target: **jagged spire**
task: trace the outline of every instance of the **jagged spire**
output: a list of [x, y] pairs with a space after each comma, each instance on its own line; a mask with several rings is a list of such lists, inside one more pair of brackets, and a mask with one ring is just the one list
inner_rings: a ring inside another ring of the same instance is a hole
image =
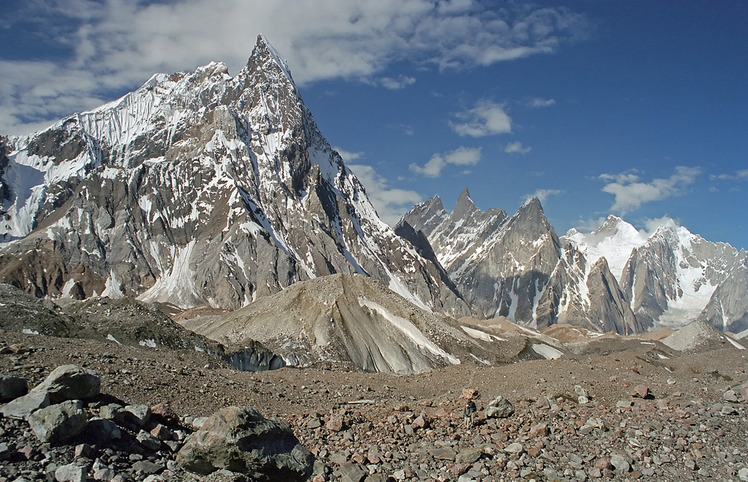
[[275, 64], [290, 82], [294, 84], [290, 69], [286, 61], [270, 43], [263, 34], [259, 34], [254, 47], [247, 64], [247, 69], [253, 65], [260, 66], [267, 70], [269, 62]]

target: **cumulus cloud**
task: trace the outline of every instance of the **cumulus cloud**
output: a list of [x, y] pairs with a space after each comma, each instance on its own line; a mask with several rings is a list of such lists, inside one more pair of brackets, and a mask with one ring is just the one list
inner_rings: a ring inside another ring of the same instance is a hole
[[511, 132], [511, 120], [504, 110], [503, 106], [492, 101], [484, 100], [477, 102], [474, 108], [455, 114], [456, 121], [450, 121], [450, 125], [455, 132], [461, 136], [478, 137], [507, 133]]
[[645, 203], [665, 199], [683, 193], [684, 189], [693, 184], [702, 171], [697, 167], [678, 166], [673, 174], [667, 178], [656, 178], [648, 182], [641, 181], [639, 175], [635, 172], [631, 172], [616, 174], [602, 174], [599, 178], [605, 181], [609, 181], [601, 190], [615, 196], [615, 200], [611, 210], [622, 215], [635, 210]]
[[380, 217], [383, 221], [393, 227], [405, 213], [415, 204], [422, 200], [422, 196], [414, 191], [395, 188], [391, 187], [388, 180], [376, 172], [372, 166], [361, 164], [349, 164], [348, 166], [364, 186], [368, 196]]
[[440, 154], [434, 154], [422, 167], [415, 163], [408, 166], [411, 171], [424, 176], [434, 178], [439, 177], [445, 167], [449, 165], [464, 166], [470, 166], [475, 165], [481, 160], [481, 148], [475, 148], [459, 147], [456, 150]]
[[558, 44], [584, 36], [588, 26], [585, 17], [563, 8], [510, 5], [499, 9], [478, 0], [459, 0], [436, 2], [429, 0], [323, 0], [302, 3], [295, 0], [215, 0], [207, 3], [195, 0], [132, 1], [122, 0], [28, 0], [3, 12], [4, 26], [10, 29], [33, 22], [40, 49], [64, 53], [58, 57], [24, 61], [2, 58], [3, 81], [0, 90], [0, 132], [19, 132], [42, 121], [57, 119], [72, 112], [87, 109], [139, 86], [154, 73], [190, 70], [214, 60], [225, 61], [234, 74], [244, 65], [258, 34], [262, 32], [289, 62], [295, 81], [301, 85], [323, 79], [342, 79], [373, 82], [386, 88], [402, 88], [415, 80], [410, 77], [387, 77], [382, 73], [394, 62], [405, 62], [420, 66], [434, 65], [441, 69], [469, 68], [556, 50]]
[[520, 154], [525, 154], [531, 151], [531, 146], [524, 146], [520, 141], [516, 141], [507, 144], [504, 149], [504, 152], [511, 154], [515, 153]]
[[541, 203], [545, 203], [548, 197], [562, 194], [564, 191], [560, 190], [548, 189], [539, 189], [531, 194], [526, 195], [523, 200], [524, 203], [534, 198], [538, 198]]

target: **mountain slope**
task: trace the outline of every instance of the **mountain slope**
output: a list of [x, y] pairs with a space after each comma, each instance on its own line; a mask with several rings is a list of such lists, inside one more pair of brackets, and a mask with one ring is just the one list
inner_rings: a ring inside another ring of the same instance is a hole
[[225, 315], [205, 316], [181, 321], [184, 327], [239, 350], [248, 340], [257, 340], [284, 359], [287, 365], [304, 366], [322, 363], [372, 372], [405, 374], [421, 372], [460, 363], [459, 355], [465, 357], [469, 354], [483, 358], [492, 358], [490, 344], [484, 346], [450, 323], [447, 317], [419, 309], [368, 277], [338, 274], [297, 283], [277, 294], [262, 298], [248, 306]]
[[215, 307], [237, 308], [298, 281], [334, 273], [367, 274], [421, 307], [467, 314], [467, 305], [440, 280], [440, 271], [378, 218], [360, 183], [325, 140], [296, 89], [286, 64], [261, 35], [246, 66], [233, 78], [222, 63], [212, 63], [191, 73], [156, 74], [137, 90], [95, 110], [70, 116], [47, 130], [28, 137], [3, 139], [1, 163], [4, 220], [0, 233], [7, 244], [0, 253], [0, 278], [37, 294], [83, 298], [94, 295], [137, 296], [146, 301], [166, 301], [185, 307], [207, 304]]

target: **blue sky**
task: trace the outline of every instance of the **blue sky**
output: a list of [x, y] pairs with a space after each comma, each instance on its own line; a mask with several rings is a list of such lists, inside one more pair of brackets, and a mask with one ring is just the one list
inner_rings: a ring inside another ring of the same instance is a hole
[[560, 235], [573, 226], [590, 231], [609, 214], [616, 214], [644, 230], [666, 215], [708, 239], [748, 248], [748, 92], [748, 2], [740, 0], [509, 2], [398, 0], [358, 1], [239, 0], [138, 2], [122, 0], [3, 0], [0, 11], [0, 133], [18, 134], [36, 130], [65, 115], [99, 105], [139, 86], [154, 73], [191, 70], [212, 60], [224, 60], [235, 74], [247, 60], [257, 35], [262, 32], [287, 60], [299, 89], [322, 131], [364, 183], [380, 214], [391, 224], [414, 203], [439, 194], [449, 210], [465, 186], [480, 209], [503, 208], [511, 214], [530, 196], [539, 196], [549, 219]]

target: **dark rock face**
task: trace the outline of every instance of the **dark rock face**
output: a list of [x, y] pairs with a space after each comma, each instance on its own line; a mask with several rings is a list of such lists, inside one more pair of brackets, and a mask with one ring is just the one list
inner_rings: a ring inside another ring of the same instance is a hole
[[[300, 96], [284, 63], [261, 36], [246, 66], [234, 77], [229, 76], [225, 65], [215, 62], [191, 72], [169, 76], [157, 74], [139, 89], [95, 111], [77, 114], [27, 140], [10, 138], [3, 145], [7, 167], [3, 169], [3, 181], [8, 188], [7, 219], [0, 229], [6, 241], [17, 240], [0, 250], [0, 278], [38, 296], [65, 296], [81, 299], [98, 294], [112, 297], [131, 296], [147, 301], [165, 301], [184, 307], [203, 305], [234, 309], [302, 280], [335, 273], [368, 274], [406, 296], [435, 309], [467, 315], [467, 305], [441, 280], [439, 270], [378, 218], [361, 185], [324, 138]], [[23, 169], [38, 173], [37, 196], [21, 190], [12, 182]]]
[[311, 474], [313, 466], [313, 455], [301, 445], [288, 427], [266, 419], [256, 411], [248, 407], [225, 407], [209, 417], [198, 431], [192, 435], [178, 453], [176, 460], [183, 468], [196, 473], [206, 475], [221, 469], [248, 475], [254, 480], [270, 481], [275, 480], [302, 481], [307, 479]]

